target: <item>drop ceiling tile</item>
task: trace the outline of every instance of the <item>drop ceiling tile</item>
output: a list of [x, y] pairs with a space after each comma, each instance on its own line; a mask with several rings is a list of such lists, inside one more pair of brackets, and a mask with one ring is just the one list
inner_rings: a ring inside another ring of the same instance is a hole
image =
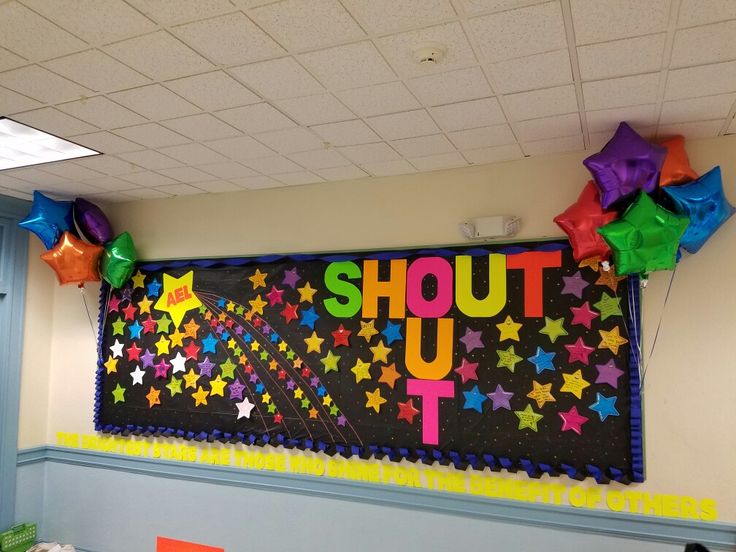
[[247, 176], [254, 176], [258, 174], [249, 168], [234, 162], [225, 162], [221, 163], [201, 165], [196, 167], [202, 171], [222, 179], [226, 179], [241, 178]]
[[525, 157], [518, 144], [510, 144], [506, 145], [467, 150], [461, 152], [470, 164], [480, 165], [512, 160]]
[[100, 173], [110, 176], [117, 176], [141, 170], [139, 167], [127, 160], [123, 160], [113, 156], [107, 155], [101, 155], [78, 160], [76, 163]]
[[158, 173], [181, 182], [188, 183], [202, 182], [212, 180], [212, 176], [193, 167], [187, 167], [179, 167], [167, 169], [159, 169]]
[[12, 52], [32, 61], [39, 61], [68, 54], [86, 48], [86, 44], [66, 31], [17, 2], [6, 2], [0, 4], [0, 37], [2, 37], [2, 45]]
[[167, 82], [166, 86], [181, 96], [205, 110], [212, 111], [247, 105], [261, 101], [259, 97], [221, 70], [213, 72], [184, 78]]
[[134, 164], [150, 170], [155, 170], [180, 166], [182, 163], [151, 149], [147, 150], [139, 151], [118, 154], [119, 157]]
[[360, 116], [365, 117], [410, 110], [421, 107], [419, 103], [402, 82], [392, 82], [378, 85], [336, 92], [342, 102]]
[[573, 82], [568, 49], [554, 51], [490, 64], [489, 68], [500, 93], [506, 94], [511, 93], [552, 87]]
[[582, 46], [578, 47], [578, 57], [582, 80], [594, 80], [657, 71], [662, 67], [662, 63], [666, 34], [649, 35], [603, 43]]
[[114, 154], [140, 150], [144, 147], [106, 131], [101, 131], [85, 134], [81, 134], [71, 137], [72, 141], [81, 145], [106, 154]]
[[8, 115], [41, 107], [43, 104], [26, 96], [17, 93], [7, 88], [0, 87], [0, 114]]
[[177, 36], [211, 61], [220, 65], [235, 65], [269, 58], [284, 54], [285, 50], [241, 12], [237, 12], [209, 19], [198, 21], [175, 27], [173, 31]]
[[258, 140], [276, 151], [280, 153], [292, 153], [323, 148], [323, 142], [310, 131], [302, 127], [293, 128], [260, 134], [255, 136]]
[[308, 49], [361, 38], [364, 34], [359, 26], [337, 0], [286, 0], [253, 9], [249, 13], [260, 26], [290, 50]]
[[148, 78], [133, 70], [111, 57], [98, 50], [88, 50], [46, 62], [45, 67], [92, 90], [103, 92], [143, 85], [150, 82]]
[[105, 44], [153, 31], [157, 28], [154, 23], [124, 2], [119, 0], [55, 0], [51, 2], [44, 0], [24, 0], [24, 4], [87, 42], [98, 45]]
[[398, 175], [416, 173], [417, 171], [415, 167], [405, 159], [397, 159], [399, 160], [381, 161], [371, 161], [360, 164], [362, 168], [377, 177]]
[[577, 98], [573, 84], [554, 88], [519, 93], [505, 96], [505, 101], [509, 116], [513, 120], [517, 121], [570, 113], [578, 111]]
[[211, 63], [165, 31], [159, 31], [154, 33], [116, 43], [105, 47], [105, 51], [117, 59], [149, 77], [156, 80], [167, 80], [190, 75], [194, 73], [203, 72], [213, 68]]
[[344, 181], [358, 179], [368, 177], [368, 174], [356, 166], [351, 164], [346, 166], [323, 169], [314, 171], [327, 181]]
[[468, 164], [464, 157], [459, 152], [452, 152], [439, 155], [411, 158], [410, 161], [416, 168], [422, 171], [429, 171], [453, 168], [467, 166]]
[[526, 142], [521, 144], [524, 152], [528, 155], [534, 156], [565, 152], [580, 151], [584, 149], [583, 136], [581, 135], [558, 138]]
[[580, 121], [580, 117], [578, 113], [569, 113], [571, 114], [561, 115], [518, 122], [515, 126], [517, 131], [517, 136], [520, 142], [525, 142], [554, 138], [571, 136], [581, 134], [582, 130]]
[[678, 30], [675, 34], [671, 59], [671, 67], [679, 67], [733, 60], [736, 56], [736, 20], [722, 22], [693, 28]]
[[265, 98], [272, 99], [284, 99], [324, 92], [324, 87], [293, 58], [287, 57], [230, 68], [232, 74]]
[[280, 174], [274, 177], [277, 180], [287, 185], [301, 185], [324, 182], [324, 179], [308, 171], [300, 171], [298, 172]]
[[[402, 76], [422, 76], [433, 73], [464, 67], [478, 63], [460, 22], [453, 22], [427, 28], [415, 30], [381, 38], [378, 42], [394, 69]], [[418, 45], [432, 42], [442, 44], [446, 48], [444, 57], [439, 63], [426, 65], [418, 63], [414, 57], [414, 50]], [[398, 5], [402, 2], [393, 2]]]
[[144, 171], [122, 176], [121, 179], [141, 186], [148, 187], [175, 183], [176, 181], [173, 179], [152, 171]]
[[172, 25], [212, 17], [234, 11], [233, 5], [226, 0], [128, 0], [128, 3], [134, 6], [149, 17], [164, 25]]
[[339, 152], [361, 166], [369, 163], [373, 163], [398, 160], [400, 157], [396, 151], [391, 148], [388, 144], [382, 142], [377, 143], [349, 146], [337, 148]]
[[395, 80], [396, 76], [370, 40], [312, 52], [299, 56], [299, 61], [323, 84], [332, 91], [369, 86]]
[[469, 26], [478, 43], [485, 61], [494, 62], [542, 53], [567, 47], [567, 43], [561, 9], [559, 2], [551, 2], [473, 18], [469, 20]]
[[284, 129], [296, 126], [294, 122], [276, 109], [268, 103], [259, 103], [257, 104], [220, 111], [215, 114], [218, 118], [243, 131], [250, 134]]
[[144, 200], [147, 199], [159, 199], [172, 197], [171, 194], [166, 193], [152, 188], [139, 188], [132, 190], [126, 190], [126, 195], [130, 195], [132, 198]]
[[86, 183], [102, 190], [113, 191], [117, 191], [135, 189], [139, 187], [138, 184], [131, 183], [116, 177], [110, 176], [104, 176], [88, 180], [87, 179]]
[[0, 48], [0, 71], [3, 71], [16, 68], [28, 64], [27, 60], [1, 47]]
[[162, 148], [159, 151], [165, 155], [175, 159], [187, 165], [196, 165], [214, 163], [227, 162], [227, 158], [216, 152], [198, 143], [192, 143]]
[[682, 0], [680, 5], [677, 23], [678, 27], [687, 27], [707, 24], [732, 19], [736, 19], [736, 3], [731, 1], [715, 0]]
[[195, 141], [216, 140], [216, 139], [234, 137], [241, 134], [238, 130], [209, 114], [204, 113], [165, 121], [164, 120], [161, 124]]
[[271, 156], [275, 152], [249, 136], [242, 136], [239, 137], [213, 141], [205, 143], [206, 146], [220, 153], [233, 160], [239, 161], [243, 161], [255, 158]]
[[416, 110], [407, 112], [378, 116], [367, 119], [366, 121], [379, 135], [388, 140], [394, 140], [431, 134], [436, 133], [440, 130], [429, 115], [426, 110]]
[[334, 146], [343, 146], [360, 144], [380, 141], [380, 137], [369, 127], [362, 120], [353, 120], [314, 126], [310, 128], [324, 140]]
[[146, 119], [124, 107], [119, 105], [103, 96], [98, 96], [90, 98], [62, 104], [57, 106], [61, 111], [101, 128], [114, 128], [144, 123]]
[[[736, 61], [678, 69], [673, 69], [668, 72], [664, 100], [670, 100], [681, 99], [700, 96], [704, 94], [718, 94], [736, 91]], [[707, 86], [702, 85], [707, 82]]]
[[691, 99], [664, 102], [660, 116], [660, 125], [665, 125], [673, 123], [680, 123], [700, 121], [705, 121], [717, 119], [725, 119], [734, 103], [736, 99], [736, 93], [732, 93]]
[[289, 158], [303, 167], [311, 170], [332, 168], [350, 165], [350, 161], [347, 160], [334, 149], [325, 149], [321, 149], [290, 154]]
[[290, 115], [301, 124], [307, 126], [344, 120], [355, 119], [354, 114], [341, 103], [336, 98], [330, 94], [319, 94], [310, 96], [282, 100], [275, 102], [277, 106]]
[[224, 193], [238, 191], [242, 191], [242, 188], [232, 183], [225, 180], [214, 180], [216, 181], [204, 182], [200, 182], [196, 184], [196, 187], [209, 193]]
[[64, 177], [45, 172], [38, 168], [21, 168], [16, 170], [5, 171], [9, 176], [30, 182], [40, 187], [65, 183], [70, 183], [69, 179]]
[[448, 136], [457, 148], [465, 150], [499, 146], [513, 143], [517, 140], [508, 124], [501, 124], [503, 125], [451, 132]]
[[656, 104], [647, 104], [649, 105], [633, 106], [593, 111], [588, 111], [586, 115], [588, 128], [591, 133], [606, 132], [613, 134], [620, 122], [625, 121], [635, 128], [656, 125], [658, 113]]
[[409, 28], [423, 27], [455, 16], [455, 12], [449, 0], [403, 0], [399, 2], [392, 0], [372, 0], [368, 2], [361, 0], [343, 0], [343, 4], [362, 25], [371, 33], [380, 35], [398, 31]]
[[735, 119], [733, 120], [732, 120], [727, 130], [727, 134], [731, 134], [736, 133], [736, 119]]
[[110, 94], [109, 97], [118, 103], [144, 116], [150, 120], [159, 120], [195, 114], [200, 112], [199, 108], [158, 84], [150, 85]]
[[43, 108], [13, 115], [13, 119], [33, 127], [62, 137], [66, 137], [99, 130], [91, 125], [51, 107]]
[[190, 140], [181, 135], [170, 130], [156, 123], [145, 124], [118, 129], [114, 133], [150, 148], [155, 148], [188, 143]]
[[480, 98], [492, 95], [491, 89], [484, 75], [479, 67], [465, 69], [421, 77], [414, 78], [408, 81], [409, 88], [424, 105], [431, 106], [445, 104]]
[[672, 125], [660, 125], [657, 134], [658, 138], [662, 140], [673, 137], [677, 135], [682, 135], [688, 140], [707, 138], [718, 136], [724, 122], [722, 119], [707, 121], [699, 121], [684, 123], [679, 123]]
[[441, 128], [446, 131], [460, 130], [494, 125], [507, 122], [496, 97], [484, 99], [476, 100], [431, 108], [430, 113]]
[[46, 172], [72, 180], [86, 180], [102, 176], [102, 173], [96, 171], [74, 163], [69, 161], [61, 161], [63, 162], [51, 163], [47, 163], [43, 165], [42, 170]]
[[123, 192], [105, 192], [101, 193], [87, 194], [86, 197], [91, 198], [94, 202], [111, 203], [116, 203], [129, 202], [134, 201], [134, 197], [128, 194], [127, 190]]
[[254, 170], [266, 175], [270, 175], [281, 174], [291, 172], [298, 172], [303, 170], [303, 168], [286, 157], [280, 156], [274, 156], [250, 160], [246, 161], [247, 165]]
[[0, 85], [4, 86], [17, 92], [42, 102], [53, 104], [91, 95], [92, 91], [36, 65], [32, 65], [5, 72], [0, 73]]
[[442, 154], [455, 152], [455, 148], [443, 134], [436, 134], [438, 135], [425, 136], [405, 139], [392, 141], [392, 146], [403, 156], [408, 158]]
[[199, 188], [183, 183], [185, 184], [173, 184], [165, 186], [160, 186], [156, 188], [159, 191], [176, 196], [197, 195], [206, 193], [205, 191]]
[[651, 74], [640, 75], [583, 83], [583, 94], [586, 111], [652, 103], [657, 101], [660, 73], [649, 73]]
[[667, 27], [670, 7], [670, 0], [649, 0], [645, 2], [638, 0], [608, 0], [604, 2], [587, 0], [571, 0], [572, 14], [576, 40], [576, 44], [587, 44], [637, 36], [665, 31]]
[[79, 196], [85, 196], [89, 197], [93, 194], [99, 194], [101, 190], [84, 182], [65, 182], [67, 183], [51, 184], [47, 184], [39, 187], [39, 190], [43, 192], [52, 192], [59, 197], [66, 199], [72, 199]]
[[283, 185], [279, 182], [269, 177], [260, 175], [262, 176], [256, 176], [248, 177], [232, 180], [230, 181], [243, 188], [249, 190], [253, 190], [282, 187]]
[[0, 188], [0, 195], [9, 197], [13, 197], [19, 199], [28, 201], [32, 201], [33, 195], [29, 192], [25, 192], [17, 190], [4, 188]]
[[25, 191], [33, 191], [33, 183], [13, 177], [8, 174], [9, 171], [0, 172], [0, 186], [6, 189], [11, 189]]

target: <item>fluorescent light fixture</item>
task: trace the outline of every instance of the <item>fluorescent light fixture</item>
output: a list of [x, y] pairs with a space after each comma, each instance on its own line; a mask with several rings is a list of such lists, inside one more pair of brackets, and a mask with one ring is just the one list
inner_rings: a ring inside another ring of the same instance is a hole
[[87, 148], [45, 132], [17, 122], [5, 117], [0, 117], [0, 171], [15, 168], [96, 155], [100, 155], [100, 152]]

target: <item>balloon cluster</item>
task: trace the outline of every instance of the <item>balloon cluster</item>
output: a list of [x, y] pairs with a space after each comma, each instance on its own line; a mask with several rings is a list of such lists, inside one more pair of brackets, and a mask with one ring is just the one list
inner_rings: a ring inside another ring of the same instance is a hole
[[[56, 201], [35, 190], [31, 211], [28, 216], [19, 222], [19, 226], [36, 234], [48, 250], [40, 256], [55, 272], [60, 284], [77, 283], [81, 287], [87, 281], [99, 281], [101, 276], [115, 288], [122, 287], [131, 277], [137, 258], [135, 247], [132, 238], [128, 232], [124, 232], [113, 239], [113, 231], [109, 221], [101, 209], [96, 205], [80, 197], [72, 201]], [[79, 234], [86, 238], [87, 242], [80, 238]]]
[[570, 239], [575, 259], [579, 261], [595, 257], [606, 262], [612, 255], [617, 275], [644, 274], [652, 271], [673, 269], [679, 258], [679, 247], [695, 254], [703, 245], [734, 212], [723, 191], [720, 167], [716, 167], [699, 178], [689, 163], [683, 137], [679, 136], [658, 144], [650, 143], [637, 134], [628, 124], [622, 121], [611, 139], [601, 150], [582, 161], [593, 177], [585, 187], [575, 203], [554, 219]]

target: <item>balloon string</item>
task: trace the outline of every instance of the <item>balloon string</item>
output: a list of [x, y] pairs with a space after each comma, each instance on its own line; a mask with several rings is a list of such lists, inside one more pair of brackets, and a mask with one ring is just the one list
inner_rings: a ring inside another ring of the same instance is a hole
[[86, 298], [85, 289], [83, 286], [80, 286], [80, 292], [84, 303], [85, 309], [92, 332], [94, 341], [97, 342], [97, 332], [94, 325]]
[[643, 387], [648, 367], [656, 347], [658, 338], [663, 320], [664, 315], [672, 287], [677, 268], [675, 264], [670, 280], [664, 301], [663, 302], [657, 327], [651, 349], [643, 369], [642, 371], [641, 386]]

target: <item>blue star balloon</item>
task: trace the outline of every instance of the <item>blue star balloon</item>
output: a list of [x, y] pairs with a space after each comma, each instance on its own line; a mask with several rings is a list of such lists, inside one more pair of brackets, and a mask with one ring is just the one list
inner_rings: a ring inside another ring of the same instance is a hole
[[18, 223], [19, 226], [34, 233], [40, 238], [47, 250], [52, 248], [58, 241], [64, 231], [74, 232], [72, 213], [72, 201], [55, 201], [38, 191], [34, 191], [32, 208], [28, 216]]
[[695, 181], [681, 185], [664, 187], [662, 191], [673, 201], [675, 211], [690, 218], [690, 224], [681, 238], [680, 245], [690, 253], [696, 253], [717, 230], [734, 212], [734, 207], [730, 205], [724, 194], [720, 167], [715, 167]]

